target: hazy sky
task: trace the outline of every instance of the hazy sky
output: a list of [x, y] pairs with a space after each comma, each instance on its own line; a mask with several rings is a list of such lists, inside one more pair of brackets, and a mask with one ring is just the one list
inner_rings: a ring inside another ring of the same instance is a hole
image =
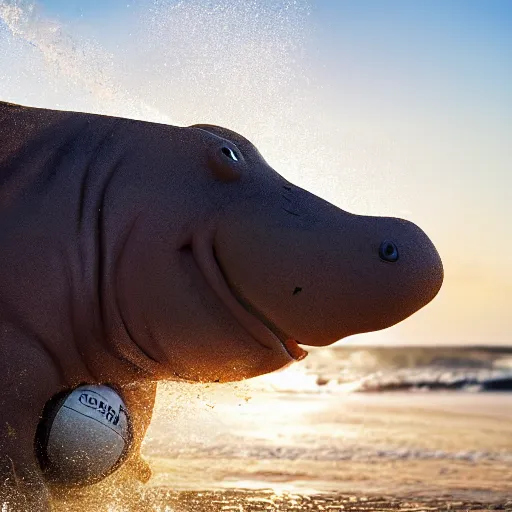
[[401, 216], [418, 223], [436, 244], [445, 264], [445, 283], [438, 297], [429, 306], [397, 326], [378, 333], [353, 337], [353, 341], [373, 343], [512, 343], [512, 2], [505, 0], [328, 1], [256, 0], [123, 0], [42, 0], [37, 3], [0, 0], [0, 99], [37, 106], [92, 111], [180, 124], [207, 122], [227, 125], [252, 139], [275, 168], [288, 179], [354, 213]]

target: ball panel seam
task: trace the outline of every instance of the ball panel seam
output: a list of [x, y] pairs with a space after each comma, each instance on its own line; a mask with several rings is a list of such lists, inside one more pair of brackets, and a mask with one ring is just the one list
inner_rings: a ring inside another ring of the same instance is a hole
[[84, 413], [66, 405], [64, 405], [61, 407], [68, 409], [81, 415], [87, 418], [95, 421], [101, 425], [108, 428], [109, 429], [117, 435], [122, 438], [127, 446], [128, 442], [122, 435], [107, 424], [102, 422], [96, 418], [93, 417], [85, 414]]

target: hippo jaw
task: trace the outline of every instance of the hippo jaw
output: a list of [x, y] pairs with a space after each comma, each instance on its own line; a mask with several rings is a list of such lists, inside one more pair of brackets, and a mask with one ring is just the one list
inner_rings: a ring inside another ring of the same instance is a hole
[[258, 316], [254, 314], [239, 300], [230, 287], [222, 269], [217, 260], [214, 246], [215, 232], [213, 228], [199, 233], [193, 237], [192, 248], [194, 258], [205, 279], [221, 301], [240, 325], [262, 346], [269, 350], [276, 351], [285, 351], [292, 360], [297, 361], [304, 359], [309, 353], [302, 349], [294, 339], [283, 339], [277, 334]]

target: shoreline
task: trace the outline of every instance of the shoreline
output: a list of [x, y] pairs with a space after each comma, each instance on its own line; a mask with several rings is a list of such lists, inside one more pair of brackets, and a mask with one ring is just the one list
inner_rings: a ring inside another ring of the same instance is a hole
[[[169, 482], [173, 482], [172, 490], [176, 492], [236, 492], [239, 488], [254, 492], [270, 488], [277, 493], [291, 493], [303, 495], [326, 494], [347, 494], [361, 496], [390, 496], [394, 499], [407, 499], [411, 497], [434, 499], [440, 496], [447, 496], [452, 499], [490, 503], [512, 501], [512, 465], [498, 462], [440, 461], [409, 460], [387, 461], [372, 460], [362, 461], [280, 461], [278, 467], [271, 461], [246, 459], [240, 466], [232, 459], [198, 459], [180, 458], [172, 461], [165, 459], [149, 459], [155, 475], [147, 485], [155, 489], [170, 489]], [[208, 468], [201, 482], [193, 478], [201, 468]]]

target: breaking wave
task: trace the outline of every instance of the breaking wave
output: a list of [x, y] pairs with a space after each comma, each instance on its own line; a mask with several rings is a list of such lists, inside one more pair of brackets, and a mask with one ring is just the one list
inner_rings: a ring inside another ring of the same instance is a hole
[[256, 385], [264, 390], [288, 393], [327, 393], [408, 391], [414, 392], [431, 391], [500, 392], [512, 392], [512, 348], [504, 347], [336, 347], [312, 352], [306, 360], [287, 371], [259, 379]]

